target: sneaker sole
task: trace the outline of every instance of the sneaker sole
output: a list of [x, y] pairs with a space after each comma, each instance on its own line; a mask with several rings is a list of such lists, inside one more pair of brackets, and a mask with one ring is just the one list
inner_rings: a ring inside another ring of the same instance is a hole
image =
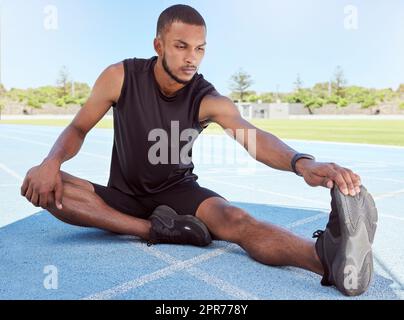
[[359, 295], [367, 290], [373, 277], [373, 264], [372, 247], [377, 225], [378, 215], [374, 200], [365, 187], [361, 186], [361, 192], [354, 197], [342, 194], [336, 186], [333, 191], [337, 206], [340, 223], [341, 237], [340, 248], [336, 256], [332, 271], [335, 276], [335, 284], [340, 291], [349, 296], [354, 296]]
[[206, 246], [210, 244], [212, 240], [209, 232], [205, 224], [204, 224], [197, 218], [193, 216], [179, 215], [171, 208], [167, 206], [159, 206], [153, 213], [154, 218], [160, 221], [161, 223], [166, 224], [167, 220], [163, 219], [166, 218], [170, 220], [174, 217], [178, 219], [179, 218], [184, 221], [188, 221], [193, 223], [191, 224], [196, 224], [202, 231], [205, 236], [203, 242], [199, 243], [195, 243], [195, 245], [200, 246]]

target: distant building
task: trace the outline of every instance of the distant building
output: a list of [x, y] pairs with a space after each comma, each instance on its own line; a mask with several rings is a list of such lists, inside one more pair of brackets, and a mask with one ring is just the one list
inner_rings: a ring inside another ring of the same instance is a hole
[[246, 119], [287, 119], [291, 115], [308, 115], [308, 110], [301, 104], [277, 103], [236, 103], [237, 106], [242, 116]]

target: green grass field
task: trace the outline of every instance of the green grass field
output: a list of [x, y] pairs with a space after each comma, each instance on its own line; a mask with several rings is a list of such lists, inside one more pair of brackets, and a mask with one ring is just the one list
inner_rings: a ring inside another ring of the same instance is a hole
[[[404, 120], [252, 120], [254, 125], [283, 139], [296, 139], [326, 141], [374, 144], [404, 146]], [[53, 126], [67, 126], [70, 120], [1, 120], [0, 124], [15, 124], [30, 125]], [[217, 125], [210, 125], [204, 133], [215, 134], [220, 134], [224, 131]], [[102, 120], [97, 126], [97, 128], [106, 128], [111, 129], [113, 126], [112, 120]]]

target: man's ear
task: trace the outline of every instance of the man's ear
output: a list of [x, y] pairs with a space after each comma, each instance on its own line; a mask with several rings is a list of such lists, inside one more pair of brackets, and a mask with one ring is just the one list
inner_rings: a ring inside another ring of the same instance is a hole
[[156, 52], [159, 56], [162, 56], [162, 42], [160, 38], [155, 38], [154, 41], [154, 48]]

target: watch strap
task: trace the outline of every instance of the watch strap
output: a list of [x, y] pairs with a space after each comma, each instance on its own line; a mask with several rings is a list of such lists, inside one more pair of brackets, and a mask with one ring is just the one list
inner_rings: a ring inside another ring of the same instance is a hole
[[315, 160], [315, 157], [309, 154], [299, 153], [298, 153], [292, 158], [291, 162], [291, 166], [294, 173], [299, 176], [303, 176], [301, 174], [297, 172], [296, 165], [297, 161], [301, 159], [306, 159]]

